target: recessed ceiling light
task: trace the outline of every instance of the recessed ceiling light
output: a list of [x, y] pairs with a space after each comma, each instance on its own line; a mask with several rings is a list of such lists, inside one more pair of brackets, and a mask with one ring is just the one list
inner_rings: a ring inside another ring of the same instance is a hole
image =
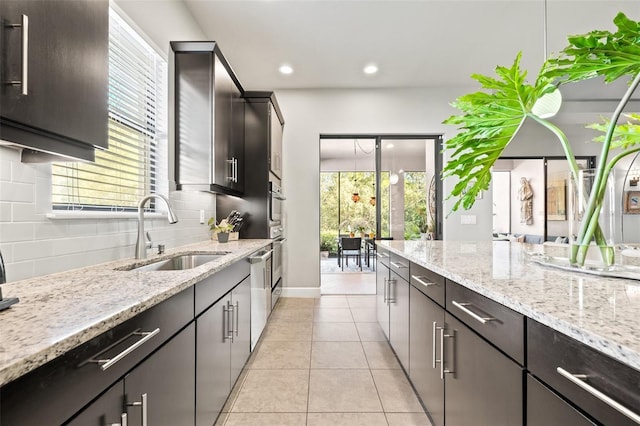
[[392, 143], [388, 143], [387, 145], [386, 143], [386, 148], [387, 148], [389, 149], [394, 147], [394, 144]]
[[279, 72], [283, 74], [288, 75], [293, 73], [293, 69], [290, 65], [284, 64], [279, 67]]
[[373, 64], [369, 64], [364, 67], [363, 72], [368, 75], [376, 74], [378, 72], [378, 68], [377, 65]]

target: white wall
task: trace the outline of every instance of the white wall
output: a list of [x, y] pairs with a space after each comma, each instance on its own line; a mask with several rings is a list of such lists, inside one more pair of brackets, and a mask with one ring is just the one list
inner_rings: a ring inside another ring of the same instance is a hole
[[[133, 219], [50, 219], [45, 216], [51, 211], [51, 168], [49, 164], [21, 164], [19, 151], [11, 148], [0, 147], [0, 247], [6, 266], [8, 282], [118, 259], [133, 257], [136, 237], [137, 221]], [[149, 1], [118, 0], [117, 5], [145, 32], [152, 43], [166, 54], [169, 49], [168, 40], [202, 40], [205, 36], [181, 1], [154, 1], [152, 8]], [[155, 243], [165, 244], [168, 248], [209, 238], [208, 226], [199, 224], [199, 210], [203, 209], [207, 218], [215, 213], [215, 195], [203, 193], [171, 192], [170, 200], [180, 220], [176, 225], [169, 225], [166, 218], [146, 219], [146, 227]], [[159, 183], [162, 188], [169, 188], [169, 181]]]
[[[320, 276], [318, 256], [319, 236], [319, 134], [380, 133], [407, 134], [444, 133], [446, 138], [450, 136], [453, 129], [440, 123], [455, 112], [449, 105], [451, 101], [467, 91], [463, 88], [435, 88], [427, 89], [349, 90], [297, 90], [277, 91], [276, 95], [285, 119], [283, 160], [284, 164], [284, 190], [287, 197], [285, 208], [285, 219], [288, 247], [285, 260], [287, 275], [286, 287], [319, 287]], [[474, 239], [473, 231], [482, 227], [471, 226], [459, 234]], [[491, 237], [491, 216], [489, 212], [488, 223], [480, 232]], [[445, 235], [450, 234], [456, 235], [456, 229], [445, 228]]]

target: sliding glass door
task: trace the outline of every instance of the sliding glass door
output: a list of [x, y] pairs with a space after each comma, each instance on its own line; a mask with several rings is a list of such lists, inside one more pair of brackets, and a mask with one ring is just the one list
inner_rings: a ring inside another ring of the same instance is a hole
[[379, 208], [379, 237], [402, 240], [437, 238], [437, 226], [439, 214], [438, 209], [438, 187], [440, 183], [437, 152], [438, 140], [429, 138], [380, 138], [379, 143], [379, 182], [381, 202]]

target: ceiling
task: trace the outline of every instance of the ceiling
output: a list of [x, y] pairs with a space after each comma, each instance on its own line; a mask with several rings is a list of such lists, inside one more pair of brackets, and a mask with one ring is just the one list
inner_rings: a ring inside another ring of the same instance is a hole
[[[342, 88], [376, 88], [476, 86], [469, 77], [473, 73], [491, 73], [496, 65], [510, 65], [518, 51], [523, 51], [523, 66], [535, 76], [543, 60], [545, 47], [545, 10], [548, 52], [556, 52], [566, 45], [566, 35], [586, 32], [593, 29], [613, 29], [612, 19], [618, 11], [623, 11], [633, 19], [640, 20], [640, 0], [576, 0], [340, 0], [182, 0], [209, 39], [217, 41], [246, 90]], [[375, 75], [364, 75], [362, 68], [373, 61], [381, 70]], [[284, 63], [290, 64], [295, 72], [290, 75], [279, 74], [278, 67]]]

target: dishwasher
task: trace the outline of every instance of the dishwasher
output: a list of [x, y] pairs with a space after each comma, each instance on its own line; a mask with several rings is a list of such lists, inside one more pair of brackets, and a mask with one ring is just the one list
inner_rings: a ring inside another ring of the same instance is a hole
[[272, 255], [273, 251], [270, 249], [263, 249], [253, 254], [248, 258], [251, 265], [251, 305], [251, 351], [255, 347], [265, 326], [269, 315], [271, 311], [271, 297]]

